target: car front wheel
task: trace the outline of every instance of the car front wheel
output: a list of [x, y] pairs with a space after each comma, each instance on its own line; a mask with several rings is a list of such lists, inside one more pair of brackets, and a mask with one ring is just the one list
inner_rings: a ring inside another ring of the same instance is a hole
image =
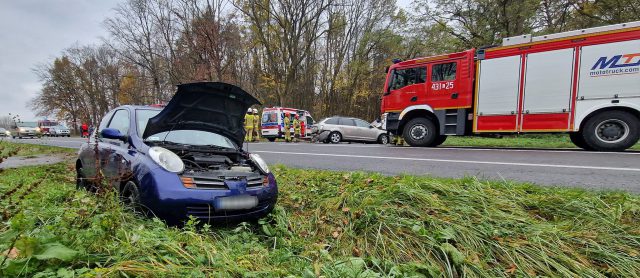
[[136, 211], [140, 211], [141, 208], [140, 195], [138, 188], [135, 182], [129, 180], [122, 188], [120, 195], [121, 196], [121, 200], [124, 204], [124, 205], [129, 207]]
[[342, 140], [342, 136], [339, 132], [335, 131], [329, 135], [329, 139], [330, 143], [335, 144], [337, 144], [341, 142]]
[[379, 134], [378, 140], [377, 140], [379, 144], [387, 145], [389, 142], [389, 137], [385, 134], [381, 134], [380, 136]]

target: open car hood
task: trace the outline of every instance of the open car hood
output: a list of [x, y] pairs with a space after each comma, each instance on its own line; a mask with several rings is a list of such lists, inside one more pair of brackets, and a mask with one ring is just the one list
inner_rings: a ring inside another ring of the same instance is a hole
[[162, 111], [154, 117], [149, 119], [143, 135], [143, 139], [155, 134], [172, 130], [198, 130], [218, 133], [231, 139], [237, 146], [241, 148], [245, 135], [245, 131], [243, 126], [245, 114], [252, 105], [261, 104], [258, 100], [237, 86], [219, 82], [198, 82], [178, 85], [177, 92]]

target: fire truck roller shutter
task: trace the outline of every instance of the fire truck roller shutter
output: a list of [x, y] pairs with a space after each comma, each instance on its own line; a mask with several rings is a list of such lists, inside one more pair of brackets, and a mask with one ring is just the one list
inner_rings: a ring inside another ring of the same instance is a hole
[[483, 60], [479, 64], [479, 78], [477, 92], [477, 116], [475, 130], [479, 132], [512, 132], [516, 131], [516, 121], [517, 117], [521, 67], [521, 55]]
[[546, 130], [555, 131], [568, 130], [569, 126], [569, 119], [572, 88], [573, 70], [575, 58], [575, 48], [565, 49], [528, 54], [526, 58], [526, 69], [524, 89], [524, 98], [521, 127], [521, 131], [541, 131]]

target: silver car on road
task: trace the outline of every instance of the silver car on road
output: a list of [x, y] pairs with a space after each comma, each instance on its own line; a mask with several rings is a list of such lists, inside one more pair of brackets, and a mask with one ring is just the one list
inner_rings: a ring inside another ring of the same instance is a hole
[[388, 142], [386, 131], [378, 128], [366, 121], [361, 119], [348, 117], [335, 116], [324, 119], [317, 124], [317, 133], [321, 135], [324, 134], [322, 141], [325, 143], [339, 143], [344, 141], [353, 142], [375, 142], [383, 144], [387, 144]]

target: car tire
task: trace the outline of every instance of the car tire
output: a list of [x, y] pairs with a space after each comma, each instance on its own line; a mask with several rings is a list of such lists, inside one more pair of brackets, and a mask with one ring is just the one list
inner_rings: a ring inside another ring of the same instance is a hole
[[82, 169], [81, 167], [76, 169], [77, 174], [76, 181], [76, 189], [79, 190], [84, 189], [88, 191], [89, 192], [94, 192], [98, 191], [95, 189], [97, 189], [94, 183], [86, 179], [82, 173]]
[[128, 207], [136, 211], [141, 212], [141, 208], [142, 208], [140, 199], [140, 195], [139, 190], [137, 184], [133, 181], [127, 181], [123, 186], [120, 194], [120, 198], [123, 204]]
[[379, 135], [377, 142], [380, 144], [387, 145], [389, 142], [389, 138], [386, 134], [383, 134]]
[[637, 143], [640, 136], [639, 126], [640, 127], [638, 118], [632, 114], [622, 111], [608, 111], [596, 115], [588, 119], [585, 123], [581, 132], [583, 136], [586, 145], [593, 150], [602, 151], [623, 151]]
[[593, 149], [589, 147], [586, 143], [582, 132], [571, 132], [573, 133], [569, 133], [569, 137], [572, 143], [576, 146], [582, 149], [592, 151]]
[[430, 146], [432, 147], [436, 147], [442, 144], [446, 141], [447, 137], [447, 135], [438, 135], [434, 141]]
[[328, 138], [329, 142], [333, 144], [337, 144], [341, 142], [342, 140], [342, 136], [340, 132], [335, 131], [330, 133]]
[[427, 147], [432, 145], [435, 141], [437, 137], [437, 129], [435, 125], [432, 120], [425, 118], [420, 117], [412, 119], [404, 126], [403, 135], [404, 140], [411, 146], [416, 147]]
[[276, 140], [276, 138], [267, 138], [269, 142], [275, 142]]

